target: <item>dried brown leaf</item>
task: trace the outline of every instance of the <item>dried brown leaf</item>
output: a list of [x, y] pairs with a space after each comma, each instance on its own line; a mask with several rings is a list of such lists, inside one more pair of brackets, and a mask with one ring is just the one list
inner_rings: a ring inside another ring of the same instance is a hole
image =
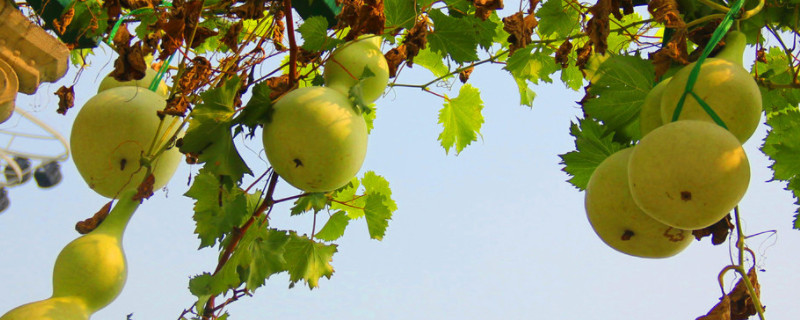
[[648, 10], [655, 21], [664, 24], [667, 28], [680, 29], [685, 29], [686, 25], [681, 16], [679, 10], [679, 6], [676, 0], [653, 0], [648, 3]]
[[406, 53], [406, 49], [405, 45], [401, 45], [400, 47], [389, 50], [384, 56], [387, 62], [389, 69], [389, 74], [390, 78], [394, 78], [400, 65], [407, 59]]
[[59, 98], [57, 113], [62, 115], [66, 115], [67, 111], [74, 106], [74, 86], [65, 87], [67, 86], [61, 86], [54, 94], [58, 96]]
[[211, 64], [205, 57], [197, 56], [191, 60], [191, 64], [187, 68], [183, 75], [178, 81], [178, 88], [184, 95], [188, 95], [200, 87], [209, 82], [213, 72], [211, 68]]
[[499, 9], [503, 9], [504, 7], [503, 0], [474, 0], [473, 3], [476, 7], [475, 16], [476, 17], [484, 21], [488, 19], [491, 15], [491, 13]]
[[572, 51], [573, 45], [569, 40], [565, 40], [558, 48], [555, 54], [555, 61], [560, 64], [562, 68], [567, 68], [569, 64], [569, 55]]
[[164, 109], [157, 112], [158, 116], [162, 117], [166, 115], [179, 116], [184, 116], [188, 110], [189, 106], [189, 102], [183, 94], [177, 94], [170, 97], [167, 101], [166, 105]]
[[337, 18], [340, 22], [351, 28], [343, 40], [347, 41], [355, 39], [359, 36], [365, 34], [374, 34], [379, 35], [383, 34], [383, 29], [385, 24], [384, 5], [383, 0], [340, 0], [341, 6], [341, 11]]
[[72, 21], [74, 17], [75, 11], [73, 7], [68, 8], [61, 16], [53, 20], [52, 24], [55, 30], [59, 34], [63, 34]]
[[246, 1], [241, 1], [245, 3], [240, 6], [232, 8], [230, 11], [241, 19], [252, 19], [256, 20], [264, 17], [264, 11], [266, 10], [266, 6], [267, 0], [250, 0]]
[[734, 226], [730, 214], [728, 215], [716, 223], [706, 228], [692, 231], [692, 233], [697, 240], [700, 240], [705, 237], [709, 236], [713, 237], [711, 239], [713, 245], [718, 245], [724, 243], [728, 236], [730, 231], [734, 230]]
[[118, 81], [140, 80], [144, 77], [147, 67], [144, 57], [141, 45], [141, 40], [135, 44], [131, 46], [120, 44], [117, 47], [118, 58], [115, 60], [114, 69], [109, 75]]
[[654, 65], [656, 78], [660, 78], [670, 67], [674, 62], [683, 65], [690, 64], [687, 46], [686, 33], [686, 29], [677, 29], [674, 33], [667, 44], [663, 46], [663, 47], [650, 55]]
[[97, 228], [108, 215], [111, 209], [113, 202], [113, 200], [105, 204], [100, 210], [93, 214], [93, 216], [82, 221], [77, 222], [75, 226], [76, 231], [82, 234], [86, 234], [92, 231]]
[[153, 174], [149, 174], [141, 184], [137, 188], [137, 194], [133, 196], [133, 200], [141, 200], [150, 198], [154, 193], [154, 186], [155, 178]]
[[474, 66], [472, 66], [459, 72], [459, 79], [462, 83], [466, 83], [474, 69]]
[[[740, 279], [731, 291], [726, 296], [722, 298], [720, 302], [711, 309], [707, 315], [699, 317], [695, 320], [747, 320], [753, 315], [757, 314], [756, 308], [743, 279]], [[760, 297], [760, 284], [758, 283], [756, 269], [752, 267], [747, 271], [747, 276], [753, 286], [756, 295]]]
[[267, 86], [271, 89], [270, 94], [270, 99], [274, 101], [274, 100], [283, 95], [292, 89], [292, 84], [288, 73], [280, 76], [268, 78], [264, 80]]
[[[539, 24], [532, 12], [525, 14], [518, 12], [502, 19], [504, 24], [503, 29], [509, 33], [508, 41], [510, 44], [510, 54], [513, 54], [518, 49], [524, 48], [530, 43], [534, 28]], [[540, 1], [534, 0], [532, 6], [534, 6]]]

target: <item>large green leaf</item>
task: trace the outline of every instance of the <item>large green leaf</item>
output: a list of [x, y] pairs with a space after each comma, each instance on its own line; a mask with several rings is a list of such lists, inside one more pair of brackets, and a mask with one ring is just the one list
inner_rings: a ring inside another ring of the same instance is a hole
[[[583, 109], [590, 116], [601, 121], [612, 130], [620, 130], [638, 120], [641, 107], [647, 94], [653, 86], [654, 80], [654, 69], [652, 63], [637, 56], [610, 56], [599, 64], [592, 72], [592, 77], [588, 80], [592, 83], [588, 90], [589, 98], [583, 102]], [[638, 137], [628, 137], [632, 139], [638, 139]]]
[[458, 97], [451, 99], [444, 103], [444, 107], [439, 111], [439, 122], [444, 127], [438, 138], [441, 142], [442, 146], [448, 154], [450, 149], [454, 148], [457, 154], [474, 141], [480, 133], [480, 128], [484, 121], [481, 112], [483, 108], [483, 102], [481, 99], [479, 90], [468, 84], [461, 86]]
[[209, 170], [218, 175], [228, 175], [235, 181], [239, 181], [244, 174], [253, 174], [239, 154], [233, 142], [232, 127], [232, 118], [235, 112], [234, 103], [240, 84], [239, 77], [233, 77], [214, 89], [201, 93], [202, 103], [196, 106], [190, 115], [191, 120], [185, 136], [180, 147], [180, 152], [197, 154], [199, 162], [204, 162]]
[[591, 119], [583, 119], [576, 123], [572, 123], [570, 127], [570, 134], [575, 137], [575, 142], [576, 150], [560, 155], [564, 166], [563, 170], [573, 177], [567, 180], [580, 190], [584, 190], [592, 174], [598, 165], [610, 155], [619, 150], [627, 146], [613, 141], [613, 133], [601, 124]]

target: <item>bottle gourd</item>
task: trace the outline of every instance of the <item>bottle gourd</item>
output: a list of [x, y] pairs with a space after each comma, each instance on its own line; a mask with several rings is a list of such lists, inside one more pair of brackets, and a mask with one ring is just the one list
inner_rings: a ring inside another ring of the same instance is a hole
[[141, 202], [132, 199], [137, 189], [129, 189], [122, 193], [117, 203], [103, 222], [95, 230], [74, 240], [65, 246], [56, 259], [53, 274], [53, 295], [47, 299], [26, 304], [18, 307], [1, 316], [0, 320], [88, 320], [92, 314], [110, 304], [121, 292], [126, 280], [127, 274], [126, 260], [122, 246], [122, 238], [126, 225]]

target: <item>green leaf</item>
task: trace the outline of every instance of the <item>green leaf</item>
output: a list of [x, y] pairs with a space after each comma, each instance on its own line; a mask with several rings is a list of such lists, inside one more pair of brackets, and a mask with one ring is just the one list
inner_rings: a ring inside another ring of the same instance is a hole
[[325, 193], [317, 192], [315, 193], [310, 193], [297, 199], [294, 206], [291, 209], [291, 215], [298, 215], [312, 210], [316, 213], [325, 208], [328, 204], [328, 199]]
[[335, 252], [337, 252], [337, 245], [333, 244], [328, 245], [314, 241], [305, 236], [300, 236], [292, 231], [289, 236], [289, 240], [285, 247], [284, 257], [289, 275], [292, 288], [298, 281], [303, 280], [312, 289], [318, 286], [319, 279], [323, 277], [330, 278], [334, 271], [333, 267], [330, 263]]
[[296, 29], [300, 33], [304, 40], [302, 48], [309, 51], [331, 50], [337, 45], [342, 42], [342, 40], [330, 37], [327, 35], [328, 23], [327, 19], [322, 16], [314, 16], [305, 20], [303, 24]]
[[290, 238], [287, 232], [274, 229], [262, 228], [255, 228], [248, 229], [248, 234], [243, 238], [239, 248], [236, 250], [246, 250], [249, 259], [244, 259], [237, 257], [238, 270], [247, 270], [246, 285], [247, 289], [252, 291], [259, 287], [264, 285], [266, 281], [270, 276], [287, 270], [284, 257], [285, 247]]
[[498, 25], [502, 25], [502, 22], [497, 17], [496, 12], [492, 12], [491, 19], [483, 20], [472, 15], [463, 18], [467, 20], [472, 24], [472, 28], [475, 32], [475, 37], [478, 44], [483, 49], [487, 50], [494, 44], [494, 39], [497, 35]]
[[387, 29], [394, 29], [399, 27], [407, 29], [411, 29], [414, 25], [416, 17], [416, 14], [414, 5], [414, 1], [402, 0], [384, 0], [385, 27]]
[[[795, 204], [800, 206], [800, 111], [795, 108], [774, 113], [768, 118], [767, 123], [771, 128], [763, 145], [762, 150], [773, 162], [770, 167], [773, 171], [773, 180], [783, 180], [788, 182], [786, 189], [792, 192], [796, 200]], [[799, 213], [795, 215], [794, 226], [795, 229], [800, 229], [800, 209], [797, 209]]]
[[633, 23], [643, 20], [641, 16], [637, 13], [633, 13], [625, 16], [624, 15], [622, 20], [617, 20], [612, 16], [610, 17], [612, 26], [626, 26], [630, 25], [632, 27], [615, 32], [611, 32], [607, 38], [607, 44], [609, 52], [615, 53], [626, 54], [633, 40], [631, 35], [637, 34], [638, 30], [638, 26], [633, 25]]
[[364, 213], [363, 209], [364, 205], [364, 201], [362, 196], [357, 196], [356, 194], [360, 185], [358, 178], [353, 178], [349, 184], [339, 189], [333, 193], [333, 199], [336, 200], [331, 202], [331, 210], [345, 211], [350, 219], [357, 219], [363, 217]]
[[429, 33], [427, 37], [431, 50], [448, 56], [456, 62], [461, 63], [478, 60], [477, 49], [478, 41], [473, 30], [473, 26], [469, 19], [461, 18], [456, 18], [446, 15], [439, 10], [435, 9], [427, 12], [434, 22], [434, 31]]
[[779, 113], [773, 114], [767, 122], [771, 128], [761, 150], [772, 159], [773, 163], [770, 167], [774, 170], [773, 179], [778, 180], [789, 180], [800, 175], [800, 112], [796, 109], [787, 109]]
[[379, 194], [384, 196], [385, 198], [384, 202], [389, 210], [393, 211], [397, 210], [397, 205], [391, 197], [392, 196], [392, 192], [390, 188], [389, 183], [385, 178], [377, 174], [373, 171], [366, 172], [361, 180], [361, 183], [364, 187], [366, 195], [375, 194]]
[[561, 0], [546, 0], [535, 14], [539, 20], [539, 24], [537, 29], [540, 35], [544, 38], [564, 38], [570, 35], [576, 31], [580, 31], [580, 14], [573, 6], [568, 4]]
[[234, 181], [239, 181], [244, 174], [253, 174], [239, 154], [233, 142], [231, 129], [232, 123], [232, 117], [235, 112], [234, 103], [241, 82], [237, 76], [226, 81], [221, 85], [200, 94], [203, 102], [195, 107], [191, 114], [191, 122], [180, 147], [180, 152], [198, 154], [199, 161], [207, 164], [204, 166], [216, 174], [231, 176]]
[[548, 76], [561, 69], [555, 62], [554, 58], [551, 57], [552, 51], [546, 48], [537, 48], [537, 44], [531, 44], [524, 48], [515, 51], [513, 55], [509, 58], [505, 67], [515, 78], [527, 80], [532, 82], [537, 85], [540, 80], [551, 84], [554, 81]]
[[562, 68], [560, 78], [565, 85], [572, 90], [577, 91], [583, 88], [583, 75], [578, 67], [571, 63], [567, 68]]
[[386, 206], [386, 198], [383, 194], [375, 193], [369, 193], [366, 197], [364, 210], [369, 233], [372, 239], [382, 240], [385, 235], [385, 232], [388, 226], [388, 220], [390, 220], [393, 212]]
[[598, 165], [610, 155], [628, 146], [613, 141], [613, 133], [601, 124], [591, 119], [581, 119], [578, 124], [572, 123], [570, 129], [570, 134], [575, 137], [576, 150], [560, 155], [564, 168], [561, 169], [573, 177], [568, 181], [580, 190], [584, 190], [592, 174]]
[[345, 230], [349, 223], [350, 219], [344, 211], [338, 211], [330, 216], [328, 220], [321, 230], [314, 236], [318, 239], [325, 241], [333, 241], [338, 239], [343, 236]]
[[[432, 72], [436, 77], [442, 77], [449, 74], [450, 72], [449, 68], [443, 63], [444, 56], [430, 50], [430, 47], [426, 47], [426, 48], [419, 51], [418, 55], [413, 58], [414, 65], [420, 65], [425, 68]], [[452, 77], [451, 75], [446, 78]]]
[[273, 111], [272, 106], [272, 102], [269, 96], [272, 89], [264, 81], [257, 83], [252, 87], [252, 96], [243, 109], [234, 119], [232, 123], [248, 127], [251, 131], [251, 135], [258, 125], [270, 122], [271, 120], [271, 115]]
[[530, 88], [528, 80], [518, 78], [514, 78], [519, 90], [520, 96], [520, 105], [526, 105], [530, 107], [533, 107], [533, 102], [536, 96], [535, 91]]
[[472, 142], [477, 140], [477, 136], [484, 121], [482, 114], [483, 103], [480, 97], [480, 93], [478, 89], [468, 84], [461, 86], [458, 97], [451, 99], [444, 103], [444, 107], [439, 111], [439, 123], [443, 125], [443, 130], [438, 138], [447, 153], [454, 146], [457, 154]]
[[223, 239], [235, 227], [241, 226], [252, 213], [254, 209], [251, 203], [253, 199], [257, 202], [260, 198], [260, 194], [249, 195], [231, 183], [221, 182], [218, 176], [206, 169], [202, 169], [195, 177], [192, 185], [185, 195], [196, 200], [194, 206], [194, 219], [196, 223], [195, 232], [201, 241], [200, 248], [212, 246], [219, 240]]
[[[590, 79], [591, 85], [587, 91], [592, 97], [583, 102], [583, 109], [590, 116], [601, 121], [612, 130], [618, 130], [638, 120], [641, 107], [647, 94], [653, 86], [654, 80], [654, 69], [652, 63], [637, 56], [612, 56], [601, 63]], [[634, 140], [640, 137], [629, 137]]]

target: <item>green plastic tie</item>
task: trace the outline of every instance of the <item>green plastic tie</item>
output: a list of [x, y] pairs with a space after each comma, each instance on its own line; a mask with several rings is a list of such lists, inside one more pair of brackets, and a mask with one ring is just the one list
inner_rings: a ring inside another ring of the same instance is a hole
[[693, 87], [697, 80], [701, 66], [719, 41], [723, 38], [732, 25], [734, 20], [734, 15], [738, 13], [744, 4], [744, 0], [737, 0], [730, 8], [726, 15], [712, 35], [711, 39], [704, 49], [700, 57], [695, 64], [688, 78], [685, 90], [678, 102], [672, 118], [673, 122], [678, 120], [683, 107], [687, 94], [691, 94], [711, 118], [719, 125], [727, 129], [727, 127], [722, 119], [714, 112], [712, 108], [695, 93], [693, 91]]

